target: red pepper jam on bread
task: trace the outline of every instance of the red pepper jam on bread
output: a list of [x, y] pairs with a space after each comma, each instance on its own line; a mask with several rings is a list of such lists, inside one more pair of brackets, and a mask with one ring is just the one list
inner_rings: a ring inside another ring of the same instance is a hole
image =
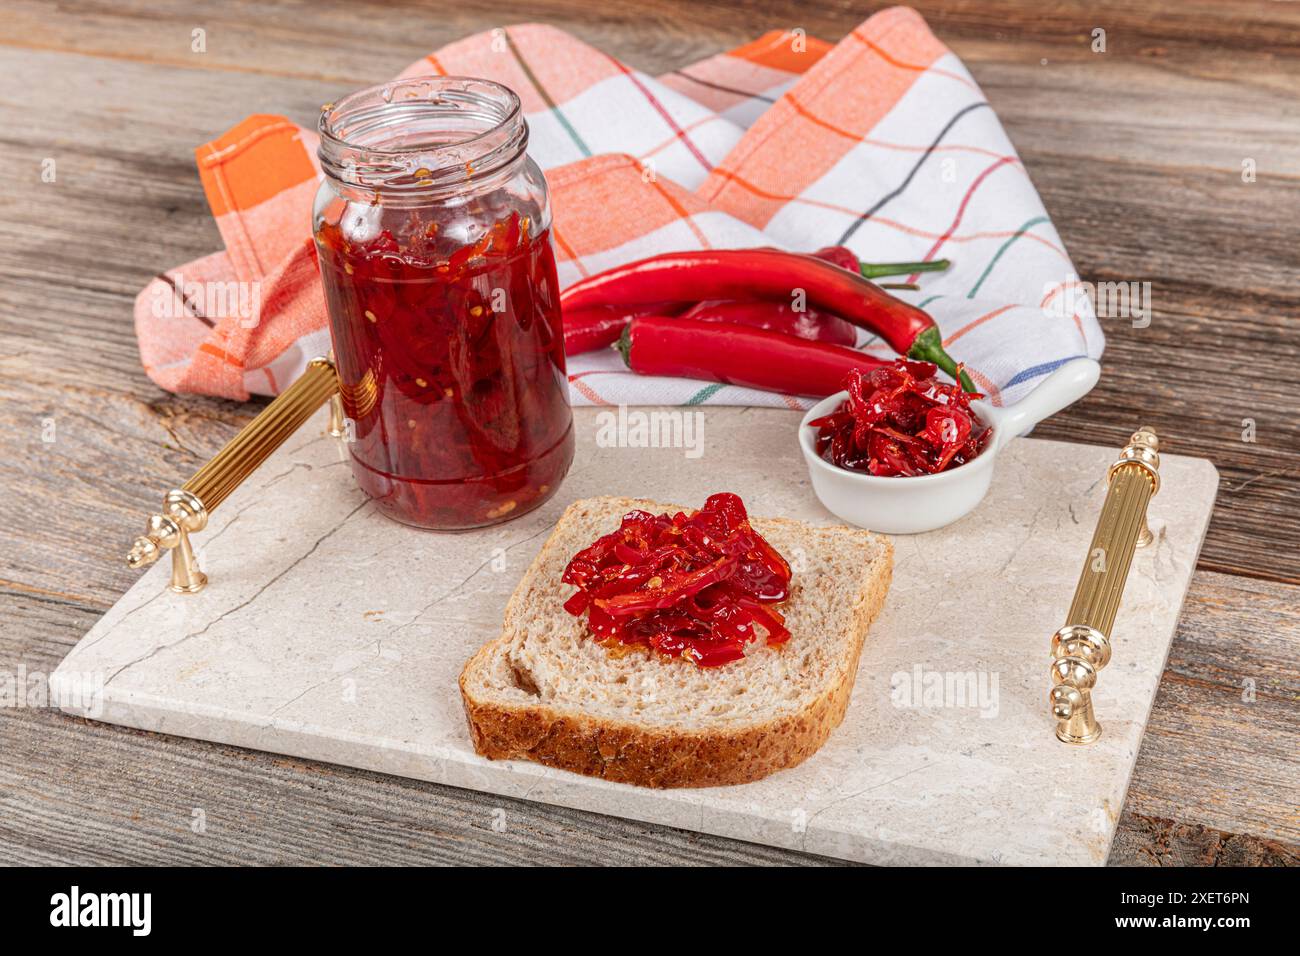
[[591, 637], [613, 649], [638, 646], [703, 667], [720, 666], [743, 658], [750, 644], [780, 645], [790, 639], [783, 615], [775, 608], [789, 597], [791, 571], [788, 562], [751, 526], [742, 500], [733, 493], [711, 495], [701, 509], [693, 513], [657, 514], [635, 509], [624, 515], [617, 531], [604, 535], [574, 556], [565, 569], [562, 581], [580, 588], [563, 606], [572, 616], [586, 615]]
[[[629, 653], [611, 653], [611, 644], [595, 641], [585, 620], [563, 610], [574, 590], [562, 580], [573, 556], [617, 527], [628, 513], [659, 515], [688, 511], [677, 505], [637, 499], [604, 497], [579, 500], [567, 509], [507, 603], [501, 635], [485, 644], [464, 667], [459, 684], [475, 751], [489, 759], [530, 760], [564, 770], [650, 787], [696, 787], [748, 783], [812, 756], [845, 716], [868, 626], [884, 604], [892, 572], [892, 549], [887, 538], [855, 528], [811, 525], [793, 519], [753, 517], [751, 529], [780, 554], [798, 558], [798, 573], [789, 580], [785, 602], [757, 602], [770, 614], [778, 605], [789, 638], [771, 647], [772, 635], [743, 644], [743, 657], [721, 666], [694, 666], [660, 652], [628, 647]], [[757, 568], [750, 569], [765, 584], [762, 593], [775, 598], [780, 574], [769, 583]]]

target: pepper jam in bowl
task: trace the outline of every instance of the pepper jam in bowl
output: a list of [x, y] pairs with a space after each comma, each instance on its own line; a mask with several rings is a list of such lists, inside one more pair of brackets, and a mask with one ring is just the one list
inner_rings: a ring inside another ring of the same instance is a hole
[[818, 429], [817, 451], [824, 459], [842, 468], [878, 476], [912, 476], [936, 474], [977, 458], [991, 436], [991, 428], [971, 407], [971, 402], [984, 397], [938, 380], [934, 363], [901, 360], [867, 371], [852, 369], [846, 380], [847, 397], [833, 413], [811, 420], [807, 426]]
[[494, 82], [456, 77], [419, 77], [361, 91], [323, 109], [320, 121], [322, 184], [316, 196], [313, 224], [349, 436], [354, 476], [385, 514], [409, 524], [439, 530], [469, 529], [508, 520], [539, 506], [554, 493], [571, 463], [574, 448], [548, 196], [542, 172], [526, 153], [528, 133], [516, 94]]
[[1085, 395], [1097, 382], [1101, 367], [1091, 358], [1076, 358], [1063, 363], [1026, 397], [1012, 406], [996, 407], [978, 395], [937, 380], [935, 365], [903, 360], [864, 373], [854, 370], [847, 381], [848, 389], [825, 398], [806, 413], [799, 430], [799, 442], [816, 496], [829, 511], [851, 524], [885, 533], [902, 534], [932, 531], [960, 519], [978, 505], [990, 488], [997, 454], [1010, 440]]
[[579, 588], [563, 607], [577, 618], [585, 614], [592, 639], [619, 653], [639, 648], [670, 658], [678, 658], [701, 667], [717, 667], [742, 658], [756, 646], [783, 644], [791, 637], [778, 608], [790, 595], [791, 570], [787, 561], [750, 524], [744, 503], [735, 493], [712, 494], [698, 512], [655, 515], [638, 509], [625, 514], [618, 529], [603, 536], [571, 558], [561, 580]]

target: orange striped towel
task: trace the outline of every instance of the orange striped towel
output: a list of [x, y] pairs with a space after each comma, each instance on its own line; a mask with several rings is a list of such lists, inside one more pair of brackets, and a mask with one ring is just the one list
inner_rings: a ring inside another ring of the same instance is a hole
[[[936, 39], [916, 12], [900, 7], [878, 12], [834, 46], [796, 32], [772, 32], [750, 44], [653, 79], [560, 31], [540, 24], [501, 28], [458, 41], [410, 66], [401, 76], [435, 73], [483, 76], [504, 83], [520, 94], [531, 130], [530, 153], [548, 174], [562, 286], [619, 263], [670, 250], [767, 245], [804, 250], [839, 242], [869, 261], [951, 258], [952, 269], [915, 278], [922, 290], [902, 295], [934, 314], [948, 347], [995, 402], [1012, 401], [1058, 364], [1078, 355], [1100, 356], [1104, 339], [1088, 298], [1080, 294], [1071, 261], [1003, 129], [963, 64]], [[330, 344], [308, 222], [319, 175], [315, 135], [278, 116], [258, 114], [196, 151], [200, 176], [227, 249], [165, 273], [143, 290], [136, 302], [136, 324], [145, 371], [163, 388], [237, 398], [276, 393]], [[735, 404], [807, 406], [803, 399], [681, 379], [635, 376], [612, 350], [571, 358], [569, 373], [574, 404]], [[863, 334], [860, 349], [887, 356], [887, 346]]]

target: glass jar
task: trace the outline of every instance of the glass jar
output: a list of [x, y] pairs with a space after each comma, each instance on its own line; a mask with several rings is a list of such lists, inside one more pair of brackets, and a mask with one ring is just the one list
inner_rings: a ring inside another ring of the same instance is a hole
[[321, 110], [319, 155], [324, 179], [315, 199], [313, 225], [349, 435], [354, 477], [387, 515], [409, 524], [440, 530], [469, 529], [508, 520], [539, 506], [554, 493], [572, 461], [574, 447], [547, 187], [539, 167], [526, 155], [528, 132], [517, 95], [497, 83], [460, 77], [420, 77], [357, 92]]

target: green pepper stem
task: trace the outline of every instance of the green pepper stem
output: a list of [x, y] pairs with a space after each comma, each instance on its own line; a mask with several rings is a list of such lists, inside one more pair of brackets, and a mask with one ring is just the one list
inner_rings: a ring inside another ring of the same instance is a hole
[[624, 328], [619, 338], [614, 344], [629, 369], [631, 368], [630, 352], [631, 344], [631, 325], [629, 322]]
[[859, 262], [860, 271], [864, 278], [873, 279], [889, 276], [908, 275], [915, 273], [942, 271], [950, 267], [951, 263], [946, 259], [932, 261], [920, 262], [888, 263], [873, 263]]
[[960, 383], [964, 391], [973, 393], [979, 391], [964, 370], [958, 373], [957, 362], [944, 350], [938, 328], [933, 326], [919, 333], [908, 352], [908, 357], [917, 360], [931, 362]]

